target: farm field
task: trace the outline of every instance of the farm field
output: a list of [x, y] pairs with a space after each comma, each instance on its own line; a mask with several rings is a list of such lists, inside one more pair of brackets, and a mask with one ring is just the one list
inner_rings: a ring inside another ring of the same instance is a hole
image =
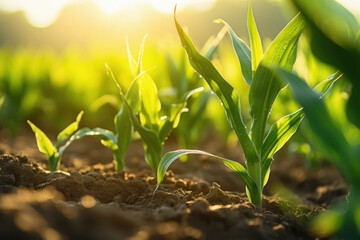
[[3, 35], [0, 40], [0, 239], [296, 239], [360, 239], [360, 97], [360, 28], [359, 19], [360, 5], [345, 1], [324, 0], [258, 1], [207, 0], [191, 1], [155, 1], [151, 3], [139, 0], [130, 4], [125, 1], [61, 1], [53, 5], [41, 5], [40, 1], [31, 6], [19, 0], [10, 4], [0, 0], [0, 18], [10, 25], [0, 24]]

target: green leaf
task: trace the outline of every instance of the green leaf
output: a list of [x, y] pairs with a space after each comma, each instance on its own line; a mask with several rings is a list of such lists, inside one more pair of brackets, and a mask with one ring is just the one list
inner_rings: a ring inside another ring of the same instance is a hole
[[255, 21], [253, 14], [251, 5], [251, 1], [249, 1], [248, 16], [248, 20], [247, 22], [251, 46], [251, 50], [252, 68], [252, 76], [254, 76], [254, 75], [263, 55], [263, 52], [261, 40]]
[[140, 83], [141, 75], [138, 75], [131, 83], [131, 84], [126, 94], [126, 98], [130, 106], [133, 110], [136, 114], [137, 113], [140, 111]]
[[316, 85], [313, 90], [314, 90], [322, 94], [322, 96], [325, 96], [330, 90], [335, 82], [336, 81], [343, 76], [343, 73], [339, 71], [337, 71], [337, 72], [331, 75], [325, 80]]
[[137, 68], [136, 76], [142, 73], [143, 72], [142, 67], [142, 62], [144, 49], [145, 43], [147, 36], [145, 35], [144, 37], [141, 45], [140, 48], [138, 55]]
[[142, 126], [140, 122], [131, 108], [127, 102], [126, 98], [122, 95], [121, 94], [122, 99], [127, 110], [129, 114], [134, 127], [136, 131], [140, 134], [143, 144], [145, 152], [145, 158], [146, 160], [149, 164], [154, 173], [155, 176], [156, 174], [157, 168], [160, 161], [163, 149], [162, 143], [160, 141], [156, 133], [153, 131], [143, 126]]
[[339, 128], [330, 116], [324, 104], [319, 95], [312, 91], [306, 83], [297, 76], [282, 69], [277, 69], [277, 74], [283, 79], [289, 83], [294, 96], [299, 103], [303, 106], [303, 110], [311, 128], [318, 138], [324, 151], [327, 155], [338, 167], [344, 171], [351, 171], [351, 167], [347, 163], [351, 162], [349, 154], [350, 152], [350, 146]]
[[43, 131], [42, 131], [37, 127], [30, 121], [29, 120], [27, 121], [30, 126], [35, 134], [36, 139], [38, 148], [40, 152], [44, 153], [47, 157], [48, 159], [55, 154], [56, 150], [53, 145], [52, 143]]
[[304, 116], [302, 109], [297, 110], [297, 111], [282, 118], [273, 124], [269, 132], [264, 141], [261, 151], [261, 160], [262, 162], [269, 158], [271, 158], [276, 152], [282, 148], [282, 147], [290, 138], [296, 131], [300, 123]]
[[209, 38], [201, 50], [201, 52], [207, 59], [212, 60], [215, 52], [217, 51], [219, 44], [227, 32], [226, 27], [223, 27], [219, 32], [215, 38]]
[[189, 98], [194, 94], [203, 91], [203, 87], [199, 87], [201, 88], [194, 89], [187, 92], [186, 92], [182, 98], [181, 102], [177, 104], [172, 104], [171, 103], [169, 116], [167, 116], [165, 120], [164, 118], [164, 123], [161, 127], [160, 129], [159, 138], [161, 142], [164, 142], [165, 140], [171, 132], [171, 131], [177, 127], [179, 123], [181, 115], [183, 112], [187, 111], [186, 105]]
[[71, 136], [72, 134], [78, 130], [79, 124], [84, 113], [82, 110], [78, 115], [75, 122], [72, 123], [62, 131], [58, 134], [57, 138], [57, 142], [55, 145], [56, 148], [65, 140]]
[[124, 105], [115, 117], [115, 122], [116, 136], [119, 156], [118, 157], [121, 161], [122, 163], [124, 160], [125, 154], [128, 148], [132, 138], [133, 130], [133, 126], [128, 112]]
[[158, 96], [158, 91], [155, 84], [153, 80], [149, 74], [143, 74], [140, 81], [140, 91], [141, 105], [140, 116], [141, 124], [147, 128], [154, 131], [156, 134], [159, 130], [159, 126], [160, 120], [159, 114], [161, 109], [161, 104], [160, 100]]
[[263, 142], [266, 124], [271, 111], [272, 106], [276, 98], [280, 91], [285, 85], [282, 81], [275, 76], [273, 72], [265, 67], [267, 64], [276, 66], [280, 66], [288, 70], [292, 70], [296, 58], [298, 41], [303, 29], [305, 25], [304, 20], [299, 13], [280, 33], [268, 48], [261, 61], [253, 78], [249, 93], [250, 113], [252, 118], [251, 131], [251, 138], [255, 145], [257, 150], [260, 151]]
[[128, 37], [126, 37], [126, 43], [128, 59], [129, 65], [131, 72], [134, 77], [137, 75], [137, 70], [138, 66], [137, 63], [133, 57], [131, 53], [129, 44]]
[[251, 52], [249, 48], [244, 41], [240, 39], [232, 29], [229, 24], [222, 20], [218, 20], [218, 22], [223, 22], [227, 28], [232, 40], [233, 47], [235, 51], [239, 61], [240, 62], [241, 72], [246, 82], [250, 85], [251, 85], [252, 79], [252, 65]]
[[251, 198], [256, 197], [250, 194], [259, 194], [258, 189], [254, 181], [250, 176], [245, 169], [240, 163], [224, 158], [199, 150], [179, 150], [175, 151], [169, 152], [164, 155], [159, 164], [157, 171], [157, 186], [155, 192], [163, 180], [165, 173], [171, 164], [177, 159], [183, 155], [195, 154], [199, 154], [209, 156], [219, 160], [223, 162], [227, 166], [237, 173], [245, 183], [248, 188], [250, 193], [249, 197], [251, 202]]
[[[270, 130], [264, 141], [261, 151], [262, 170], [263, 188], [268, 180], [270, 169], [271, 164], [273, 161], [273, 157], [275, 153], [281, 149], [283, 145], [287, 142], [296, 131], [299, 125], [304, 117], [303, 111], [304, 110], [300, 109], [295, 112], [282, 118], [272, 125]], [[320, 97], [321, 98], [326, 95], [331, 88], [335, 81], [337, 81], [342, 75], [339, 71], [330, 76], [325, 80], [318, 84], [314, 89], [315, 90], [322, 94]]]
[[309, 24], [311, 32], [311, 48], [315, 56], [324, 62], [339, 68], [352, 83], [352, 88], [350, 97], [346, 109], [349, 120], [360, 129], [360, 113], [358, 110], [358, 105], [360, 101], [360, 97], [358, 93], [360, 92], [360, 84], [358, 80], [360, 75], [360, 68], [357, 67], [360, 65], [360, 26], [355, 17], [349, 11], [336, 1], [330, 0], [321, 0], [314, 2], [307, 0], [302, 1], [296, 0], [292, 0], [296, 7], [302, 11], [304, 16]]
[[282, 118], [272, 125], [271, 129], [266, 137], [262, 146], [261, 152], [262, 170], [262, 179], [264, 179], [272, 162], [274, 154], [283, 147], [283, 146], [291, 137], [296, 131], [304, 116], [302, 109], [300, 109], [295, 112]]
[[231, 126], [234, 130], [241, 144], [244, 151], [245, 156], [248, 161], [258, 161], [258, 157], [255, 149], [253, 144], [248, 135], [240, 113], [240, 107], [239, 96], [236, 90], [227, 82], [224, 79], [208, 59], [207, 59], [198, 53], [190, 39], [178, 23], [175, 17], [174, 18], [177, 30], [181, 40], [183, 46], [188, 54], [188, 58], [192, 67], [204, 78], [211, 88], [216, 94], [223, 104], [225, 109], [228, 120]]

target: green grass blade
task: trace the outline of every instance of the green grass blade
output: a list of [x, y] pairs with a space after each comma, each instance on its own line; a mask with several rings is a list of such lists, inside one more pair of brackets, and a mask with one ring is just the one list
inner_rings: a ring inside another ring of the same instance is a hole
[[44, 153], [47, 157], [48, 159], [55, 154], [56, 151], [55, 148], [50, 140], [42, 130], [41, 130], [37, 127], [30, 121], [29, 120], [27, 121], [30, 126], [35, 134], [36, 139], [38, 148], [40, 152]]
[[157, 189], [163, 180], [165, 173], [171, 164], [177, 159], [183, 155], [196, 154], [204, 155], [212, 157], [221, 161], [227, 166], [237, 173], [245, 183], [248, 188], [252, 194], [254, 194], [259, 193], [259, 192], [256, 185], [254, 181], [247, 172], [245, 168], [239, 163], [231, 160], [214, 155], [203, 151], [197, 150], [176, 150], [178, 151], [167, 152], [169, 153], [165, 154], [161, 160], [157, 170]]
[[57, 138], [57, 142], [55, 145], [55, 147], [58, 147], [62, 142], [68, 138], [75, 132], [78, 130], [79, 124], [84, 113], [82, 110], [78, 115], [75, 122], [72, 123], [62, 131], [58, 134]]
[[251, 131], [251, 138], [255, 145], [257, 150], [260, 151], [263, 142], [267, 120], [270, 114], [272, 106], [276, 98], [280, 91], [285, 85], [282, 81], [275, 76], [273, 72], [265, 67], [267, 64], [276, 66], [280, 66], [288, 70], [292, 70], [296, 58], [298, 41], [304, 27], [305, 23], [301, 15], [299, 13], [280, 33], [268, 48], [261, 61], [253, 78], [249, 93], [250, 113], [252, 118]]
[[240, 112], [240, 107], [239, 96], [236, 90], [226, 81], [224, 79], [212, 64], [210, 61], [198, 53], [193, 44], [191, 40], [183, 30], [174, 16], [174, 18], [177, 30], [181, 40], [183, 46], [188, 54], [188, 58], [192, 67], [205, 79], [211, 88], [216, 94], [221, 101], [225, 109], [228, 120], [231, 126], [234, 130], [241, 144], [245, 154], [247, 161], [258, 161], [258, 157], [255, 149], [253, 144], [248, 135], [243, 121]]
[[252, 10], [251, 1], [249, 1], [248, 16], [247, 22], [250, 40], [251, 51], [252, 67], [252, 73], [254, 77], [254, 75], [263, 55], [263, 50], [261, 40], [255, 21]]
[[246, 82], [250, 85], [251, 85], [252, 79], [252, 66], [251, 51], [244, 41], [240, 39], [232, 29], [229, 24], [222, 20], [218, 20], [219, 22], [223, 22], [227, 28], [232, 40], [233, 47], [235, 51], [239, 61], [241, 69], [241, 72]]

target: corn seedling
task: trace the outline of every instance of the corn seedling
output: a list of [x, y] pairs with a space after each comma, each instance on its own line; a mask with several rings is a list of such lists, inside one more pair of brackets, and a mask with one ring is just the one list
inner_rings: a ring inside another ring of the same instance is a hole
[[52, 143], [45, 133], [36, 126], [30, 121], [27, 121], [30, 126], [35, 134], [38, 148], [40, 152], [44, 153], [47, 156], [49, 164], [49, 168], [51, 172], [57, 171], [60, 161], [61, 156], [64, 151], [70, 144], [62, 144], [73, 135], [78, 129], [83, 113], [82, 110], [78, 115], [75, 122], [72, 123], [57, 135], [57, 141], [55, 145]]
[[254, 204], [260, 206], [262, 205], [262, 191], [269, 178], [270, 166], [273, 160], [273, 156], [290, 138], [295, 132], [304, 115], [300, 109], [294, 113], [284, 117], [275, 123], [270, 129], [269, 133], [265, 137], [265, 129], [272, 105], [281, 89], [285, 87], [284, 83], [265, 67], [266, 63], [279, 66], [291, 71], [295, 62], [297, 51], [297, 46], [299, 38], [305, 25], [302, 17], [299, 13], [280, 33], [263, 54], [262, 45], [252, 12], [251, 5], [249, 5], [248, 18], [248, 26], [251, 45], [251, 50], [235, 33], [228, 24], [222, 21], [227, 27], [231, 37], [234, 48], [239, 60], [243, 77], [250, 86], [249, 96], [250, 110], [252, 121], [249, 134], [247, 131], [241, 115], [239, 97], [238, 92], [223, 78], [210, 61], [201, 55], [195, 48], [191, 40], [174, 17], [178, 33], [191, 65], [197, 73], [201, 75], [221, 101], [226, 113], [229, 123], [235, 132], [242, 147], [246, 160], [246, 169], [240, 163], [216, 156], [212, 154], [196, 150], [180, 150], [168, 153], [162, 158], [158, 170], [157, 178], [158, 186], [162, 182], [165, 172], [171, 163], [183, 154], [204, 154], [220, 160], [237, 173], [246, 184], [246, 191], [250, 201]]
[[[360, 145], [349, 142], [336, 122], [331, 116], [322, 99], [319, 99], [318, 94], [312, 91], [304, 81], [296, 75], [280, 68], [275, 70], [279, 77], [288, 82], [295, 98], [302, 106], [311, 129], [317, 138], [320, 148], [328, 157], [331, 162], [337, 167], [352, 186], [351, 192], [348, 198], [348, 205], [346, 213], [342, 208], [337, 208], [328, 211], [319, 217], [315, 223], [322, 223], [322, 233], [332, 234], [337, 230], [340, 239], [356, 239], [360, 236], [359, 213], [360, 185], [360, 165], [358, 160], [360, 159]], [[352, 85], [351, 94], [347, 102], [346, 108], [348, 121], [354, 127], [353, 132], [359, 134], [360, 122], [359, 105], [360, 101], [359, 97], [360, 87], [359, 81], [360, 75], [360, 47], [359, 43], [360, 26], [353, 15], [346, 9], [335, 1], [329, 0], [321, 0], [314, 2], [306, 0], [293, 0], [294, 5], [303, 12], [304, 16], [308, 23], [311, 35], [311, 45], [314, 55], [326, 63], [336, 67], [343, 71], [345, 77]], [[318, 9], [315, 16], [314, 9]]]

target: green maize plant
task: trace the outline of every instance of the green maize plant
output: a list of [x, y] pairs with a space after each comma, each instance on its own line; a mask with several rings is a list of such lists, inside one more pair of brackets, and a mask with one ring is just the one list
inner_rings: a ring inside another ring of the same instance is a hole
[[30, 126], [35, 134], [38, 148], [40, 152], [44, 153], [47, 156], [49, 164], [49, 168], [51, 172], [57, 171], [60, 161], [61, 156], [64, 151], [70, 144], [66, 144], [62, 145], [67, 139], [71, 139], [74, 133], [78, 130], [79, 124], [83, 115], [83, 110], [78, 115], [75, 122], [72, 123], [57, 135], [57, 141], [54, 146], [45, 133], [42, 131], [30, 121], [27, 121]]
[[159, 163], [163, 152], [163, 144], [168, 136], [179, 123], [181, 114], [187, 111], [186, 105], [188, 100], [194, 93], [202, 91], [202, 87], [186, 92], [179, 103], [171, 104], [167, 114], [163, 114], [157, 88], [153, 80], [147, 72], [142, 70], [142, 62], [144, 42], [140, 49], [137, 63], [133, 58], [128, 47], [129, 62], [134, 78], [125, 95], [120, 85], [108, 65], [106, 65], [108, 75], [112, 78], [119, 91], [121, 100], [123, 104], [119, 112], [115, 118], [115, 133], [104, 129], [99, 128], [91, 129], [87, 128], [81, 129], [70, 139], [69, 144], [74, 140], [80, 139], [85, 136], [95, 136], [101, 139], [103, 144], [111, 149], [114, 156], [116, 172], [122, 171], [124, 166], [124, 156], [131, 141], [134, 130], [138, 132], [142, 140], [145, 152], [145, 158], [155, 175]]
[[[115, 132], [101, 128], [97, 128], [91, 129], [87, 128], [83, 128], [76, 132], [73, 137], [69, 140], [67, 144], [71, 144], [73, 141], [78, 140], [86, 136], [93, 136], [99, 138], [102, 144], [110, 149], [113, 153], [114, 163], [116, 172], [123, 172], [125, 155], [133, 136], [134, 128], [128, 111], [125, 105], [122, 105], [119, 111], [114, 118]], [[130, 107], [136, 112], [138, 112], [140, 108], [139, 86], [136, 80], [142, 75], [142, 60], [144, 45], [144, 41], [140, 48], [137, 62], [131, 55], [128, 44], [127, 45], [130, 68], [131, 72], [135, 79], [130, 85], [126, 93], [125, 97]], [[105, 65], [108, 73], [115, 82], [118, 87], [120, 88], [119, 84], [115, 81], [115, 77], [106, 63]]]
[[[318, 98], [318, 95], [309, 88], [305, 81], [293, 74], [283, 69], [275, 69], [278, 76], [288, 82], [295, 98], [302, 106], [311, 129], [316, 137], [319, 147], [328, 158], [342, 173], [352, 187], [348, 198], [346, 212], [342, 206], [338, 206], [322, 214], [314, 223], [314, 229], [326, 236], [337, 232], [339, 239], [358, 239], [360, 235], [360, 162], [360, 147], [359, 142], [351, 142], [351, 138], [344, 134], [334, 117], [331, 117], [330, 113], [323, 100]], [[344, 72], [344, 77], [351, 85], [350, 94], [346, 106], [346, 111], [349, 125], [353, 128], [352, 133], [360, 135], [360, 113], [359, 109], [360, 99], [360, 68], [360, 25], [349, 11], [335, 1], [329, 0], [321, 0], [314, 2], [306, 0], [292, 0], [295, 6], [302, 11], [309, 27], [312, 51], [322, 61], [339, 69]], [[319, 10], [314, 14], [315, 9]]]
[[237, 162], [226, 159], [199, 150], [180, 150], [168, 153], [162, 158], [158, 170], [157, 178], [158, 186], [162, 181], [166, 171], [170, 164], [180, 156], [186, 154], [203, 154], [217, 158], [237, 173], [246, 184], [246, 191], [250, 201], [254, 204], [260, 206], [262, 205], [262, 191], [269, 178], [270, 166], [273, 160], [273, 156], [289, 139], [295, 132], [304, 114], [300, 110], [281, 119], [272, 126], [269, 132], [265, 137], [265, 129], [272, 105], [281, 89], [285, 87], [284, 83], [265, 67], [266, 63], [283, 67], [291, 72], [295, 62], [297, 51], [297, 46], [299, 38], [305, 25], [302, 16], [299, 14], [285, 27], [271, 44], [263, 55], [262, 45], [250, 4], [248, 14], [248, 26], [251, 45], [251, 49], [236, 35], [229, 25], [224, 22], [232, 39], [232, 43], [239, 60], [243, 77], [250, 86], [249, 96], [250, 112], [252, 119], [250, 132], [247, 131], [241, 115], [239, 97], [238, 92], [223, 78], [210, 61], [197, 52], [191, 40], [181, 27], [175, 17], [175, 24], [183, 46], [187, 53], [190, 63], [194, 70], [202, 76], [221, 101], [226, 113], [229, 123], [235, 132], [242, 147], [246, 160], [246, 168]]

